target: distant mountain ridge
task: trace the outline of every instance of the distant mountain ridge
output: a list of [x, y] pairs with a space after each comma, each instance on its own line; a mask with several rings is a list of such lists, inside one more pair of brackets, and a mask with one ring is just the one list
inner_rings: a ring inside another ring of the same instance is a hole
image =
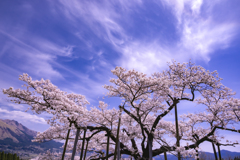
[[[233, 152], [226, 150], [221, 150], [221, 158], [225, 160], [232, 160], [236, 157], [240, 157], [240, 152]], [[215, 160], [215, 158], [214, 153], [200, 151], [199, 153], [200, 159], [205, 160]], [[170, 160], [178, 160], [178, 159], [175, 155], [169, 154], [167, 154], [167, 159]], [[153, 158], [156, 160], [164, 160], [164, 155], [162, 154], [160, 155], [159, 155]], [[195, 158], [182, 158], [185, 160], [195, 160]], [[217, 151], [217, 156], [219, 159], [219, 155]]]
[[31, 130], [14, 120], [4, 119], [6, 120], [0, 120], [0, 142], [3, 142], [0, 144], [5, 144], [6, 139], [8, 141], [6, 142], [12, 141], [14, 143], [19, 143], [23, 142], [30, 141], [37, 135], [37, 132]]
[[18, 121], [6, 119], [5, 120], [1, 120], [4, 122], [9, 125], [14, 126], [15, 126], [20, 130], [26, 133], [31, 136], [36, 136], [37, 134], [37, 132], [29, 129], [21, 124], [21, 123], [16, 122]]
[[52, 141], [42, 143], [32, 142], [32, 141], [37, 134], [37, 132], [29, 129], [20, 123], [14, 120], [4, 119], [0, 119], [0, 151], [10, 152], [29, 153], [36, 153], [34, 154], [42, 153], [49, 149], [54, 150], [61, 151], [63, 143]]
[[[232, 160], [236, 157], [240, 157], [240, 152], [233, 152], [225, 150], [221, 150], [221, 155], [222, 159], [227, 160], [231, 159]], [[215, 160], [214, 153], [206, 152], [200, 152], [200, 159], [209, 160]], [[167, 157], [168, 160], [178, 160], [178, 158], [176, 156], [168, 154]], [[155, 160], [162, 160], [165, 158], [163, 157], [165, 156], [162, 155], [154, 157]], [[186, 158], [183, 160], [196, 160], [193, 158]], [[218, 151], [217, 154], [217, 155], [219, 159]]]

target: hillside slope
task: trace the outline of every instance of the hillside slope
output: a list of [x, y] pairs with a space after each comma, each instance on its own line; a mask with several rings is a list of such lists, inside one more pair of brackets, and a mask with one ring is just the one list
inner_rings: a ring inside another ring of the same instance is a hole
[[63, 144], [59, 142], [53, 141], [51, 141], [43, 143], [32, 142], [37, 133], [36, 131], [31, 130], [14, 120], [5, 119], [5, 120], [0, 119], [0, 151], [12, 152], [12, 150], [15, 154], [16, 152], [21, 153], [36, 153], [34, 154], [42, 153], [49, 149], [53, 150], [57, 150], [60, 151]]
[[0, 143], [1, 145], [5, 144], [9, 144], [22, 145], [22, 143], [27, 143], [27, 144], [31, 143], [31, 139], [32, 140], [35, 135], [36, 137], [37, 132], [29, 129], [24, 126], [16, 121], [6, 119], [8, 120], [0, 120]]

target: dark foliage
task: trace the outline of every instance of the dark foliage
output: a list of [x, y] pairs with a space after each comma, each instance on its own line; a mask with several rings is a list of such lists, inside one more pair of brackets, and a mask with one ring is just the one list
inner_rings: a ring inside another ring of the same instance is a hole
[[4, 153], [4, 151], [0, 152], [0, 160], [20, 160], [19, 155], [18, 157], [16, 153], [13, 154], [11, 153]]
[[235, 156], [234, 160], [240, 160], [240, 156], [236, 157]]

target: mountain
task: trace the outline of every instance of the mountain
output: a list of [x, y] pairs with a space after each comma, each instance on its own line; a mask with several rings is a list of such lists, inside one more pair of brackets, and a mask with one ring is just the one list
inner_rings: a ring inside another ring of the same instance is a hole
[[4, 119], [0, 119], [0, 151], [15, 153], [18, 153], [21, 157], [21, 154], [37, 154], [45, 152], [50, 149], [50, 150], [61, 151], [63, 143], [57, 142], [52, 140], [52, 141], [42, 143], [32, 142], [32, 141], [37, 134], [37, 132], [29, 129], [21, 124], [14, 120]]
[[221, 150], [221, 155], [223, 159], [224, 157], [224, 159], [229, 157], [233, 158], [234, 157], [240, 157], [240, 152], [232, 152], [225, 150]]
[[[26, 133], [27, 134], [31, 136], [36, 136], [37, 132], [29, 129], [21, 124], [21, 123], [16, 122], [18, 121], [6, 119], [4, 120], [2, 120], [2, 121], [11, 126], [15, 126], [17, 128], [21, 131]], [[1, 119], [0, 121], [1, 123]]]
[[[235, 159], [233, 158], [238, 157], [240, 156], [240, 152], [233, 152], [225, 150], [221, 150], [221, 155], [222, 159]], [[209, 160], [215, 160], [214, 155], [214, 153], [204, 152], [200, 152], [200, 159]], [[168, 154], [167, 157], [168, 160], [177, 160], [177, 157], [173, 155]], [[164, 156], [162, 155], [154, 157], [155, 160], [164, 160]], [[194, 160], [194, 158], [187, 158], [184, 160]], [[217, 151], [217, 155], [218, 157], [218, 153]]]
[[7, 120], [0, 120], [0, 144], [19, 144], [23, 143], [30, 142], [37, 133], [36, 131], [33, 131], [24, 126], [20, 123], [16, 122], [18, 121], [11, 120], [5, 119]]

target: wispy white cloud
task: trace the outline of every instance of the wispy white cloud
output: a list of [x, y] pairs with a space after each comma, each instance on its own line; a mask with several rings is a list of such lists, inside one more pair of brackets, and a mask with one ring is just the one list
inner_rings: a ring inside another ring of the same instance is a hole
[[40, 77], [54, 79], [59, 78], [63, 79], [63, 77], [60, 72], [55, 69], [51, 62], [54, 61], [55, 57], [49, 54], [35, 53], [33, 53], [35, 52], [27, 49], [28, 48], [24, 48], [17, 46], [16, 45], [13, 49], [15, 53], [20, 53], [17, 55], [15, 55], [16, 60], [15, 61], [17, 60], [26, 63], [21, 63], [17, 64], [18, 67], [22, 72], [27, 73], [31, 75], [36, 77]]
[[[121, 11], [121, 15], [116, 11], [116, 7], [119, 7], [119, 11], [120, 10], [124, 10], [125, 11], [124, 16], [126, 18], [128, 12], [131, 12], [131, 7], [135, 5], [141, 5], [141, 1], [102, 1], [99, 3], [95, 1], [95, 3], [92, 1], [79, 1], [75, 0], [71, 1], [64, 1], [60, 0], [61, 4], [63, 7], [63, 12], [66, 17], [71, 21], [75, 23], [72, 24], [79, 24], [76, 22], [83, 21], [84, 21], [95, 35], [96, 35], [103, 40], [107, 41], [113, 45], [121, 45], [127, 37], [124, 32], [123, 28], [119, 25], [118, 20], [122, 19], [122, 11]], [[79, 34], [78, 32], [78, 37], [82, 37]]]
[[171, 61], [171, 52], [158, 44], [158, 42], [144, 43], [135, 41], [136, 42], [130, 43], [123, 48], [122, 51], [123, 54], [122, 59], [119, 60], [119, 64], [123, 65], [124, 67], [132, 69], [132, 68], [136, 69], [145, 73], [151, 73], [155, 72], [159, 70], [159, 68], [165, 68], [166, 66], [166, 62]]
[[[54, 66], [55, 65], [59, 68], [64, 70], [68, 72], [69, 75], [73, 75], [73, 77], [77, 78], [76, 81], [76, 83], [69, 83], [68, 80], [67, 82], [68, 78], [66, 78], [66, 83], [61, 85], [61, 89], [69, 93], [75, 93], [85, 95], [88, 101], [93, 102], [97, 100], [95, 99], [93, 99], [97, 96], [102, 95], [107, 91], [101, 86], [105, 84], [103, 83], [109, 80], [110, 75], [106, 74], [103, 76], [101, 73], [104, 71], [98, 72], [100, 73], [96, 72], [94, 74], [95, 79], [89, 78], [91, 77], [87, 74], [82, 73], [79, 71], [73, 69], [66, 66], [64, 66], [54, 62]], [[66, 77], [68, 77], [67, 74]]]
[[32, 37], [31, 40], [34, 47], [41, 51], [41, 53], [47, 54], [49, 55], [53, 55], [67, 57], [71, 57], [73, 54], [73, 50], [74, 46], [72, 45], [61, 45], [57, 43], [53, 43], [55, 42], [49, 40], [45, 38], [36, 37]]
[[[15, 53], [12, 60], [13, 61], [19, 62], [14, 65], [17, 69], [28, 73], [32, 75], [38, 76], [41, 75], [42, 77], [53, 78], [60, 78], [64, 79], [60, 72], [56, 70], [52, 64], [52, 63], [57, 57], [58, 56], [71, 57], [72, 55], [72, 51], [74, 46], [69, 45], [65, 46], [61, 46], [50, 41], [45, 39], [39, 38], [32, 36], [30, 42], [28, 38], [31, 34], [27, 36], [23, 37], [15, 37], [9, 33], [3, 32], [5, 31], [0, 30], [0, 34], [6, 36], [11, 43], [7, 43], [3, 46], [8, 49], [6, 49], [1, 52], [8, 52]], [[23, 63], [20, 62], [25, 62]]]
[[[64, 7], [64, 12], [66, 17], [75, 22], [82, 19], [92, 30], [95, 34], [103, 40], [107, 41], [117, 52], [121, 53], [122, 57], [118, 62], [118, 64], [129, 69], [134, 68], [144, 72], [151, 73], [166, 66], [166, 62], [175, 59], [179, 61], [187, 61], [191, 58], [201, 60], [208, 62], [212, 54], [217, 50], [229, 47], [230, 43], [234, 38], [237, 32], [238, 25], [233, 21], [224, 20], [220, 22], [214, 20], [213, 15], [214, 6], [222, 2], [218, 0], [209, 2], [201, 0], [181, 0], [173, 1], [162, 0], [162, 1], [155, 2], [170, 10], [177, 20], [175, 25], [179, 38], [178, 42], [166, 44], [161, 41], [165, 38], [163, 37], [159, 37], [159, 33], [149, 39], [148, 34], [144, 37], [136, 39], [126, 29], [125, 25], [129, 26], [134, 25], [134, 19], [130, 16], [132, 12], [137, 11], [140, 13], [144, 7], [144, 2], [140, 1], [123, 2], [117, 1], [115, 3], [108, 1], [102, 1], [101, 6], [97, 3], [87, 1], [83, 2], [75, 1], [60, 1]], [[116, 6], [121, 9], [115, 9], [115, 4]]]
[[[179, 0], [177, 1], [163, 1], [172, 11], [175, 16], [177, 20], [176, 28], [178, 33], [180, 37], [178, 42], [176, 44], [164, 45], [157, 37], [153, 37], [152, 41], [148, 42], [141, 40], [137, 40], [132, 43], [126, 43], [126, 46], [123, 47], [123, 58], [121, 61], [122, 65], [128, 68], [135, 68], [146, 73], [151, 73], [157, 70], [166, 66], [166, 61], [170, 61], [171, 59], [175, 59], [179, 61], [187, 61], [191, 58], [194, 59], [203, 60], [207, 62], [210, 60], [210, 55], [215, 51], [220, 49], [224, 49], [229, 47], [230, 43], [236, 35], [238, 26], [237, 23], [226, 20], [223, 22], [216, 22], [212, 17], [212, 10], [214, 5], [221, 2], [217, 1], [207, 4], [207, 7], [203, 8], [204, 1], [200, 0], [191, 1], [189, 0]], [[201, 12], [207, 12], [207, 15], [203, 16]]]
[[[135, 43], [129, 43], [123, 51], [124, 55], [122, 62], [123, 65], [132, 68], [137, 68], [144, 72], [148, 71], [149, 73], [156, 70], [167, 64], [165, 62], [173, 58], [179, 61], [188, 61], [190, 58], [203, 60], [208, 62], [210, 59], [210, 55], [215, 51], [219, 49], [224, 49], [229, 47], [230, 43], [236, 35], [238, 26], [237, 23], [227, 21], [219, 23], [220, 22], [215, 22], [212, 18], [212, 14], [211, 10], [217, 2], [212, 3], [207, 5], [207, 8], [202, 8], [203, 1], [199, 0], [194, 1], [182, 0], [176, 1], [166, 1], [168, 6], [170, 6], [178, 21], [177, 25], [177, 29], [180, 36], [179, 42], [175, 45], [167, 46], [163, 46], [160, 41], [154, 43], [154, 37], [152, 42], [145, 43], [144, 41], [138, 42], [138, 46], [130, 45]], [[205, 17], [202, 16], [202, 10], [207, 10], [208, 15]]]
[[12, 102], [8, 103], [10, 102], [6, 99], [1, 97], [5, 97], [1, 95], [4, 93], [0, 92], [0, 103], [2, 107], [0, 108], [4, 109], [5, 108], [6, 109], [7, 108], [11, 110], [25, 111], [27, 108], [26, 106], [20, 104], [10, 103]]
[[45, 118], [39, 117], [40, 116], [30, 114], [26, 112], [18, 111], [15, 110], [11, 111], [4, 109], [0, 108], [0, 114], [2, 119], [9, 119], [9, 118], [19, 121], [27, 121], [25, 122], [29, 121], [34, 123], [47, 124], [45, 120], [43, 119]]
[[217, 0], [209, 2], [210, 1], [197, 0], [191, 1], [193, 0], [188, 0], [166, 1], [164, 0], [165, 4], [171, 8], [173, 13], [178, 21], [177, 25], [178, 31], [181, 37], [176, 49], [186, 56], [191, 57], [198, 59], [202, 59], [206, 61], [210, 61], [210, 54], [219, 49], [224, 49], [229, 47], [230, 42], [236, 37], [238, 27], [237, 22], [225, 19], [221, 22], [215, 21], [214, 18], [213, 11], [215, 8], [213, 7], [222, 1]]
[[229, 23], [221, 24], [217, 25], [217, 27], [214, 27], [215, 25], [213, 21], [212, 22], [210, 18], [206, 20], [200, 20], [200, 21], [196, 23], [197, 22], [186, 21], [183, 28], [181, 41], [179, 44], [179, 48], [182, 47], [184, 52], [190, 52], [193, 56], [196, 59], [200, 57], [207, 61], [211, 60], [210, 59], [210, 54], [214, 52], [215, 50], [224, 49], [228, 47], [229, 47], [231, 41], [234, 37], [236, 34], [237, 25], [233, 23]]

